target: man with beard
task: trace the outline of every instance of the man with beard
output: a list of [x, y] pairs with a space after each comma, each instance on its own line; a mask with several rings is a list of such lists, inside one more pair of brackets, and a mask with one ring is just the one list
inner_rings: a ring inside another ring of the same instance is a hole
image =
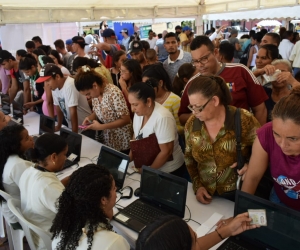
[[175, 33], [179, 38], [179, 34], [180, 35], [182, 31], [182, 27], [178, 25], [175, 27]]
[[257, 79], [247, 67], [241, 64], [231, 63], [221, 63], [217, 61], [216, 54], [217, 52], [211, 40], [205, 36], [198, 36], [192, 41], [191, 46], [192, 64], [198, 69], [199, 73], [190, 79], [185, 88], [181, 100], [180, 108], [178, 114], [181, 124], [185, 124], [186, 122], [192, 114], [188, 107], [189, 103], [187, 92], [187, 90], [194, 77], [196, 77], [200, 74], [206, 76], [214, 75], [222, 77], [225, 81], [232, 95], [232, 101], [231, 105], [240, 108], [252, 111], [255, 117], [261, 125], [265, 124], [267, 119], [267, 110], [264, 101], [268, 99], [268, 97]]
[[130, 48], [128, 52], [129, 55], [130, 53], [131, 58], [137, 60], [139, 62], [142, 69], [148, 64], [145, 57], [144, 50], [142, 43], [139, 41], [133, 41], [131, 44]]
[[166, 50], [169, 54], [168, 58], [164, 61], [163, 65], [169, 76], [172, 83], [177, 73], [180, 66], [185, 63], [190, 63], [192, 59], [191, 54], [180, 49], [178, 49], [178, 43], [176, 34], [172, 32], [165, 34], [164, 41], [164, 46]]

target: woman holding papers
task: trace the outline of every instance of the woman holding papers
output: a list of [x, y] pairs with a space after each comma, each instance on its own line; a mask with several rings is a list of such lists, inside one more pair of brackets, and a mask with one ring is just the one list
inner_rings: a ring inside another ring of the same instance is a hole
[[[157, 102], [155, 102], [155, 92], [153, 86], [147, 82], [145, 83], [139, 82], [130, 87], [128, 95], [128, 99], [133, 112], [135, 112], [133, 123], [133, 127], [134, 133], [133, 140], [139, 140], [147, 138], [151, 135], [155, 133], [160, 151], [150, 165], [150, 167], [182, 177], [185, 169], [183, 154], [179, 144], [176, 123], [174, 118], [170, 111]], [[144, 154], [151, 150], [150, 146], [145, 145], [144, 150], [146, 151], [140, 154]], [[132, 157], [132, 151], [130, 155]]]
[[69, 249], [84, 250], [129, 250], [130, 246], [124, 238], [113, 231], [113, 226], [109, 223], [113, 216], [113, 208], [116, 202], [116, 189], [115, 182], [111, 174], [105, 167], [90, 164], [79, 169], [72, 174], [68, 185], [65, 190], [58, 199], [58, 211], [50, 231], [53, 235], [52, 249], [61, 250]]
[[276, 104], [272, 112], [272, 122], [265, 124], [262, 128], [257, 131], [257, 137], [254, 142], [248, 169], [242, 188], [243, 191], [253, 194], [257, 188], [258, 184], [269, 164], [274, 186], [269, 198], [272, 202], [281, 204], [292, 208], [296, 210], [300, 211], [300, 105], [300, 86], [293, 88], [289, 95], [281, 98]]
[[[190, 104], [188, 107], [193, 113], [185, 125], [185, 136], [186, 140], [185, 161], [188, 170], [193, 183], [193, 187], [197, 200], [205, 205], [210, 203], [213, 195], [221, 196], [230, 200], [234, 200], [237, 180], [238, 175], [233, 168], [237, 166], [237, 158], [235, 124], [235, 119], [236, 107], [230, 106], [231, 100], [231, 96], [229, 88], [222, 78], [211, 76], [197, 76], [191, 83], [188, 90], [188, 95]], [[239, 118], [241, 131], [241, 153], [246, 162], [250, 157], [251, 148], [256, 135], [256, 130], [260, 125], [254, 116], [248, 111], [241, 109]], [[246, 169], [245, 167], [238, 172], [241, 176]]]

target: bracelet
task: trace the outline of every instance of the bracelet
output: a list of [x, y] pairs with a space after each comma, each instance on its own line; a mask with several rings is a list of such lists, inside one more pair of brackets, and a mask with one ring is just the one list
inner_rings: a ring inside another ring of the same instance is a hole
[[226, 239], [222, 237], [220, 233], [219, 233], [217, 229], [215, 229], [215, 230], [221, 239], [223, 240]]

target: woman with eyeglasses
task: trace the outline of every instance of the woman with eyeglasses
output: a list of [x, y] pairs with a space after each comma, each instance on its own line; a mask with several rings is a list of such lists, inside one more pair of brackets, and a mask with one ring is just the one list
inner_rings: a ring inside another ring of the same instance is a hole
[[[155, 134], [159, 145], [160, 151], [150, 166], [152, 168], [153, 168], [182, 177], [185, 171], [184, 160], [182, 151], [179, 145], [177, 129], [175, 120], [172, 114], [167, 109], [157, 102], [155, 100], [155, 91], [152, 85], [148, 83], [139, 82], [130, 87], [128, 95], [128, 99], [133, 112], [135, 113], [133, 123], [133, 127], [134, 133], [133, 140], [137, 140], [149, 137], [150, 134]], [[132, 154], [130, 151], [130, 155], [132, 159]]]
[[[231, 95], [228, 87], [223, 79], [219, 77], [197, 76], [191, 83], [188, 89], [188, 95], [190, 104], [188, 108], [194, 113], [186, 123], [185, 130], [186, 145], [185, 156], [185, 162], [193, 183], [193, 189], [197, 200], [204, 204], [209, 204], [214, 196], [220, 196], [234, 201], [237, 178], [237, 174], [234, 169], [237, 165], [236, 137], [235, 130], [235, 117], [236, 107], [230, 106], [231, 100]], [[254, 116], [248, 111], [241, 109], [241, 138], [242, 154], [247, 162], [250, 157], [250, 151], [256, 135], [256, 130], [261, 126]], [[237, 172], [241, 175], [246, 173], [247, 165]]]

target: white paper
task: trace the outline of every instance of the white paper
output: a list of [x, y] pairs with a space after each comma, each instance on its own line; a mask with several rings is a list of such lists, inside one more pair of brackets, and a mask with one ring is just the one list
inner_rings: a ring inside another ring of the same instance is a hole
[[203, 236], [207, 234], [217, 223], [219, 221], [223, 218], [223, 215], [218, 213], [214, 213], [208, 220], [203, 223], [202, 224], [196, 231], [197, 235], [198, 238]]

